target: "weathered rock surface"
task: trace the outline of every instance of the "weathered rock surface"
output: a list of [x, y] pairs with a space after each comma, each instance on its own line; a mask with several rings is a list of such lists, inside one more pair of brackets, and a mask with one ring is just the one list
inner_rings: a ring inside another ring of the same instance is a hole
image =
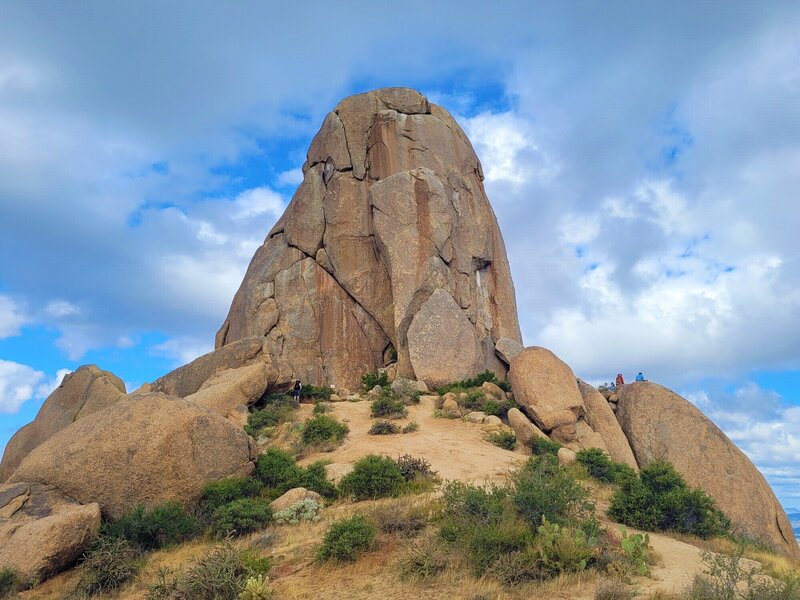
[[322, 497], [316, 492], [305, 489], [307, 488], [297, 487], [289, 490], [269, 504], [274, 513], [289, 508], [306, 499], [310, 499], [314, 501], [321, 507], [323, 503]]
[[751, 535], [764, 537], [776, 546], [778, 550], [792, 557], [800, 557], [800, 551], [787, 516], [765, 479], [746, 456], [734, 445], [729, 438], [692, 404], [668, 389], [650, 382], [635, 382], [618, 388], [619, 399], [617, 417], [629, 441], [638, 464], [643, 467], [655, 459], [669, 460], [691, 485], [702, 489], [712, 497], [737, 527]]
[[149, 391], [162, 393], [183, 398], [197, 392], [205, 382], [218, 372], [228, 369], [234, 369], [249, 364], [261, 356], [264, 338], [246, 338], [230, 344], [225, 347], [203, 355], [189, 363], [159, 378], [149, 385]]
[[495, 345], [495, 352], [506, 364], [510, 364], [512, 359], [524, 350], [523, 345], [515, 339], [505, 338], [500, 338]]
[[517, 408], [511, 408], [508, 412], [507, 417], [510, 425], [521, 444], [529, 448], [534, 438], [549, 438], [537, 427]]
[[[513, 285], [500, 231], [483, 189], [481, 167], [467, 137], [449, 114], [412, 89], [389, 88], [346, 98], [328, 115], [310, 147], [304, 170], [304, 179], [286, 211], [255, 254], [216, 339], [217, 349], [248, 337], [267, 338], [265, 347], [278, 374], [276, 384], [287, 382], [294, 376], [316, 385], [328, 384], [356, 389], [361, 375], [397, 360], [396, 375], [425, 381], [428, 385], [473, 375], [488, 368], [504, 375], [504, 367], [490, 350], [500, 337], [520, 342]], [[447, 370], [434, 374], [427, 370], [417, 336], [439, 333], [438, 349], [447, 349]], [[459, 324], [453, 331], [443, 331], [422, 309], [438, 292], [437, 306], [450, 297], [443, 322]]]
[[99, 504], [81, 505], [66, 498], [53, 487], [21, 482], [20, 483], [0, 485], [0, 566], [11, 569], [23, 581], [44, 579], [63, 570], [75, 562], [87, 548], [99, 530], [101, 514]]
[[596, 433], [602, 437], [609, 455], [614, 461], [626, 464], [638, 471], [638, 465], [627, 439], [613, 411], [602, 394], [591, 385], [579, 380], [578, 385], [586, 410], [586, 421]]
[[259, 400], [265, 391], [270, 380], [268, 365], [261, 362], [256, 362], [250, 365], [222, 371], [208, 379], [197, 392], [186, 397], [185, 399], [212, 410], [226, 417], [238, 411], [239, 407], [245, 407]]
[[125, 396], [126, 391], [124, 383], [110, 372], [104, 371], [93, 365], [86, 365], [67, 375], [57, 389], [53, 391], [43, 404], [34, 421], [19, 430], [8, 442], [0, 466], [0, 482], [5, 481], [14, 471], [22, 460], [36, 447], [73, 422], [112, 405]]
[[212, 411], [186, 400], [157, 393], [150, 393], [120, 400], [111, 407], [83, 418], [56, 434], [29, 454], [10, 478], [9, 482], [34, 482], [54, 485], [65, 494], [83, 503], [98, 502], [105, 516], [118, 517], [137, 503], [149, 505], [174, 499], [185, 504], [195, 500], [206, 482], [237, 474], [242, 475], [251, 472], [253, 467], [248, 437], [241, 427]]
[[516, 401], [542, 430], [548, 432], [560, 427], [572, 425], [585, 414], [585, 408], [573, 373], [570, 367], [549, 350], [539, 347], [527, 347], [510, 361], [509, 378]]

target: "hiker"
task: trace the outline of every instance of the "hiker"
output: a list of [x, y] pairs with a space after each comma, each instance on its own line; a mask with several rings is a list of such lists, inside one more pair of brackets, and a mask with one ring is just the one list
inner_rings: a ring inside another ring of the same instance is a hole
[[642, 372], [639, 372], [635, 379], [637, 382], [641, 382], [646, 381], [646, 380], [643, 375]]
[[625, 384], [623, 376], [621, 373], [618, 373], [616, 377], [616, 381], [615, 383], [617, 389]]
[[292, 396], [295, 402], [299, 402], [300, 396], [302, 389], [302, 385], [299, 379], [297, 379], [293, 387], [292, 392]]

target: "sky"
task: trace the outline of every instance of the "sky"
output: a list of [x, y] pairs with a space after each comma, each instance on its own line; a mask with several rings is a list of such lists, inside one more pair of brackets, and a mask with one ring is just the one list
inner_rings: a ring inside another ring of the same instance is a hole
[[115, 372], [131, 390], [208, 351], [251, 257], [299, 184], [306, 149], [328, 111], [344, 96], [384, 86], [412, 86], [452, 112], [472, 140], [486, 175], [485, 185], [504, 235], [514, 279], [524, 342], [551, 348], [585, 380], [598, 383], [639, 372], [687, 397], [709, 415], [761, 469], [786, 507], [800, 507], [800, 24], [800, 3], [776, 1], [446, 2], [306, 2], [293, 5], [264, 2], [3, 1], [0, 5], [0, 449], [20, 426], [30, 421], [64, 374], [87, 362]]

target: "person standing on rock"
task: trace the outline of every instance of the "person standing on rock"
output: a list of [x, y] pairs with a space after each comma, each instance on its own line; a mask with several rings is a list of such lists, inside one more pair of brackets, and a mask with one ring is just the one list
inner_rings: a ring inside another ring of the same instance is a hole
[[646, 381], [646, 380], [643, 375], [642, 372], [639, 372], [636, 377], [635, 379], [637, 382], [641, 382]]
[[295, 402], [299, 402], [300, 396], [302, 389], [302, 385], [299, 379], [297, 379], [293, 387], [292, 392], [292, 396]]
[[616, 377], [616, 388], [618, 388], [624, 385], [625, 384], [623, 376], [621, 373], [618, 373]]

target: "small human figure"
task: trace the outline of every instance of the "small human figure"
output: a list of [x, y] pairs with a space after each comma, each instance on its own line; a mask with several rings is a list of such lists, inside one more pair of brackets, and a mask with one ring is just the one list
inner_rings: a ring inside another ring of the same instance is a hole
[[642, 372], [639, 372], [636, 377], [635, 380], [638, 382], [646, 381], [646, 380], [643, 375]]
[[625, 384], [623, 376], [621, 373], [618, 373], [616, 377], [616, 382], [615, 382], [617, 389]]
[[299, 379], [297, 379], [292, 390], [292, 396], [295, 402], [299, 402], [300, 394], [302, 390], [302, 385]]

